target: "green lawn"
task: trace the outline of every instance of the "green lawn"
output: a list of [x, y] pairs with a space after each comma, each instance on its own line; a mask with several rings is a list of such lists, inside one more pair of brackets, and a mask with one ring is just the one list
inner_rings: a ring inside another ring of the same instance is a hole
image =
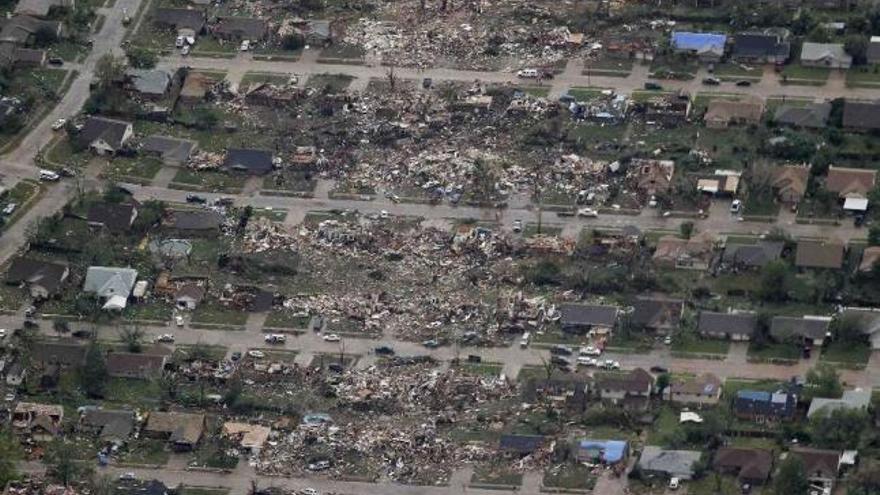
[[846, 74], [846, 82], [847, 86], [856, 87], [876, 87], [880, 86], [880, 65], [873, 65], [871, 66], [866, 66], [854, 67], [848, 70]]
[[474, 471], [471, 481], [472, 484], [510, 485], [517, 486], [522, 485], [522, 473], [518, 473], [502, 466], [477, 466]]
[[195, 466], [219, 469], [234, 469], [237, 465], [239, 461], [238, 457], [228, 455], [226, 450], [222, 446], [215, 442], [209, 441], [204, 441], [194, 453], [190, 463], [191, 466]]
[[748, 357], [763, 360], [773, 360], [777, 359], [786, 360], [792, 360], [796, 361], [800, 359], [801, 355], [801, 349], [797, 346], [793, 344], [779, 343], [771, 343], [759, 348], [753, 343], [748, 347]]
[[760, 65], [752, 67], [750, 71], [737, 63], [721, 63], [715, 65], [715, 69], [713, 75], [720, 79], [727, 81], [733, 81], [746, 80], [757, 81], [762, 79], [763, 69]]
[[694, 112], [701, 113], [705, 111], [711, 101], [716, 100], [738, 101], [744, 97], [745, 95], [729, 93], [720, 93], [700, 92], [695, 95], [692, 102], [693, 110]]
[[649, 430], [647, 443], [653, 445], [664, 445], [668, 437], [681, 427], [679, 421], [680, 415], [669, 406], [662, 406], [657, 418]]
[[602, 92], [607, 90], [607, 88], [589, 87], [573, 87], [568, 90], [568, 94], [578, 101], [588, 101], [596, 98], [602, 96]]
[[309, 87], [320, 89], [326, 89], [331, 93], [339, 93], [345, 91], [354, 79], [354, 77], [346, 74], [327, 74], [316, 74], [311, 76], [308, 80], [306, 84]]
[[148, 184], [156, 175], [164, 164], [160, 160], [152, 157], [140, 158], [114, 157], [103, 174], [108, 178], [113, 180]]
[[282, 209], [274, 208], [269, 209], [267, 208], [254, 208], [253, 213], [253, 218], [265, 218], [275, 222], [283, 222], [287, 215], [287, 211]]
[[671, 347], [673, 351], [700, 354], [708, 354], [727, 355], [730, 343], [726, 340], [712, 339], [704, 339], [694, 336], [681, 337], [675, 336]]
[[798, 63], [793, 63], [786, 66], [782, 72], [781, 76], [783, 83], [791, 84], [824, 85], [827, 80], [830, 73], [830, 69], [813, 67], [806, 67], [802, 66]]
[[243, 177], [234, 176], [220, 172], [212, 171], [195, 171], [187, 169], [180, 169], [174, 177], [171, 182], [183, 189], [192, 189], [219, 192], [237, 192], [241, 190], [245, 181]]
[[230, 492], [228, 488], [199, 487], [201, 486], [183, 486], [176, 492], [180, 495], [226, 495]]
[[365, 53], [364, 49], [358, 46], [344, 43], [335, 43], [330, 46], [325, 48], [320, 52], [319, 59], [335, 59], [360, 60], [365, 57]]
[[246, 72], [241, 82], [241, 87], [245, 87], [248, 85], [256, 83], [269, 83], [277, 85], [286, 85], [290, 80], [290, 75], [286, 74], [259, 72]]
[[545, 98], [549, 95], [550, 87], [533, 86], [523, 86], [518, 88], [520, 90], [527, 94], [536, 97]]
[[161, 440], [142, 438], [141, 439], [130, 441], [120, 457], [120, 462], [126, 464], [155, 465], [164, 465], [168, 462], [170, 455], [165, 442]]
[[568, 463], [552, 467], [545, 470], [542, 485], [549, 487], [574, 490], [592, 490], [595, 485], [596, 477], [592, 474], [592, 470], [579, 463]]
[[584, 65], [583, 75], [610, 77], [626, 77], [632, 72], [634, 61], [628, 58], [607, 57], [602, 57], [597, 60], [585, 60]]
[[148, 408], [153, 407], [157, 404], [160, 393], [159, 386], [155, 381], [149, 380], [144, 380], [120, 378], [110, 378], [107, 382], [105, 397], [106, 400], [121, 404], [135, 405]]
[[13, 311], [17, 311], [23, 306], [25, 302], [29, 300], [29, 296], [26, 291], [19, 288], [10, 286], [4, 283], [5, 284], [0, 284], [0, 309]]
[[[684, 484], [687, 489], [688, 495], [741, 495], [741, 490], [740, 485], [734, 477], [730, 476], [723, 476], [710, 472], [704, 477], [698, 480], [686, 481]], [[754, 495], [759, 495], [763, 492], [761, 487], [754, 487], [750, 493]]]
[[270, 327], [306, 329], [310, 321], [311, 316], [296, 316], [293, 312], [284, 310], [275, 310], [270, 313], [266, 319], [265, 326]]
[[204, 302], [197, 307], [192, 317], [192, 323], [232, 326], [242, 326], [247, 322], [248, 313], [230, 308], [222, 306], [218, 303], [212, 301], [210, 302]]
[[851, 345], [837, 342], [833, 342], [824, 348], [820, 356], [820, 360], [824, 361], [844, 363], [852, 365], [866, 365], [872, 353], [869, 343]]
[[667, 57], [659, 56], [654, 59], [650, 67], [650, 73], [653, 77], [661, 79], [677, 79], [682, 80], [693, 79], [699, 68], [699, 64], [688, 57], [672, 56]]

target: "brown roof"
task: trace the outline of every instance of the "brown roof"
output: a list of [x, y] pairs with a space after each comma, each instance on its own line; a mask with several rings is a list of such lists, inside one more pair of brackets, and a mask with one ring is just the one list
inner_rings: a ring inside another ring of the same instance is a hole
[[809, 178], [809, 167], [792, 165], [785, 165], [774, 170], [771, 186], [777, 190], [778, 194], [785, 196], [802, 198], [806, 192]]
[[685, 380], [677, 380], [670, 385], [672, 393], [679, 393], [691, 395], [703, 395], [707, 396], [718, 395], [722, 384], [721, 380], [713, 374], [709, 373], [705, 373], [693, 378]]
[[804, 448], [796, 448], [791, 451], [791, 454], [800, 457], [803, 461], [808, 478], [819, 477], [836, 478], [839, 471], [840, 453], [839, 451]]
[[797, 247], [795, 265], [799, 267], [812, 268], [826, 268], [837, 269], [841, 268], [844, 260], [845, 245], [841, 241], [833, 240], [825, 241], [803, 240], [797, 243]]
[[653, 256], [654, 260], [665, 260], [676, 261], [684, 256], [691, 257], [699, 257], [710, 256], [714, 248], [715, 239], [709, 232], [704, 232], [696, 235], [688, 239], [682, 239], [671, 235], [660, 238]]
[[874, 188], [876, 180], [876, 170], [870, 170], [840, 167], [830, 166], [825, 183], [825, 188], [829, 191], [838, 193], [840, 197], [866, 197], [868, 193]]
[[872, 246], [864, 249], [861, 262], [859, 266], [859, 271], [864, 272], [868, 272], [873, 271], [874, 267], [880, 259], [880, 246]]
[[709, 102], [707, 111], [705, 115], [705, 122], [729, 123], [734, 122], [759, 123], [763, 113], [764, 107], [762, 102], [754, 100], [738, 101], [733, 101], [720, 99], [716, 99]]
[[144, 431], [158, 433], [169, 434], [171, 441], [176, 442], [194, 444], [198, 442], [203, 432], [205, 418], [205, 414], [198, 414], [154, 411], [150, 413]]
[[597, 389], [602, 390], [610, 390], [630, 392], [646, 392], [653, 384], [654, 380], [652, 375], [639, 367], [626, 374], [621, 374], [617, 373], [600, 375], [597, 379], [596, 384]]
[[769, 476], [772, 466], [773, 457], [771, 452], [764, 449], [748, 448], [720, 447], [715, 456], [714, 465], [715, 469], [736, 471], [739, 478], [750, 480], [766, 480]]
[[197, 72], [190, 72], [187, 75], [180, 93], [180, 98], [187, 98], [197, 100], [203, 99], [206, 95], [208, 90], [214, 82], [213, 78], [205, 74]]

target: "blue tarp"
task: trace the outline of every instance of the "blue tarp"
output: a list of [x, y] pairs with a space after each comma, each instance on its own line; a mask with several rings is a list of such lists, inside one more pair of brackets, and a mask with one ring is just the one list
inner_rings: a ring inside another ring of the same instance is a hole
[[626, 441], [610, 440], [582, 440], [579, 444], [580, 452], [589, 452], [589, 457], [598, 458], [604, 463], [613, 464], [619, 462], [625, 458], [627, 453], [628, 445]]
[[758, 401], [769, 402], [772, 395], [768, 392], [763, 391], [747, 390], [741, 390], [737, 392], [737, 398], [747, 400], [754, 401]]
[[725, 34], [707, 33], [679, 32], [672, 32], [672, 44], [675, 49], [701, 52], [709, 50], [723, 51], [727, 38]]

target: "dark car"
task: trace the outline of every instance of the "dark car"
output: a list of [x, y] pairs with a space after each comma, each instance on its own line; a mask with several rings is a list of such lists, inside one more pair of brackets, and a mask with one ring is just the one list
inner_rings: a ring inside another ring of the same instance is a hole
[[854, 216], [854, 226], [857, 227], [861, 227], [864, 225], [865, 219], [865, 215], [863, 214], [859, 214]]
[[662, 366], [656, 365], [657, 366], [652, 366], [650, 369], [651, 372], [656, 373], [666, 373], [668, 372], [668, 368]]
[[72, 332], [72, 334], [71, 334], [74, 338], [85, 339], [90, 339], [92, 336], [92, 332], [88, 330], [79, 330]]
[[389, 346], [379, 346], [374, 349], [374, 352], [378, 355], [394, 355], [395, 351]]
[[59, 170], [59, 174], [64, 177], [75, 177], [77, 174], [76, 170], [66, 167], [64, 167]]
[[432, 87], [433, 83], [433, 82], [431, 78], [424, 78], [422, 84], [422, 85], [424, 89], [429, 89]]
[[335, 373], [341, 373], [345, 370], [344, 369], [343, 365], [339, 363], [330, 363], [327, 367], [328, 370]]
[[716, 86], [721, 84], [721, 81], [717, 78], [713, 77], [703, 78], [702, 83], [705, 85], [711, 85]]
[[736, 81], [736, 86], [744, 87], [748, 87], [752, 85], [751, 81], [746, 80]]
[[238, 361], [241, 359], [242, 355], [242, 353], [238, 351], [236, 351], [232, 353], [230, 357], [232, 361]]
[[200, 196], [193, 194], [188, 194], [186, 197], [186, 202], [189, 203], [203, 204], [207, 203], [207, 199], [201, 196]]
[[554, 355], [555, 356], [551, 356], [550, 362], [554, 365], [562, 367], [567, 367], [570, 365], [569, 361], [565, 358], [560, 356]]
[[644, 89], [647, 90], [662, 90], [662, 86], [659, 84], [652, 82], [648, 82], [644, 83]]
[[218, 198], [214, 201], [215, 205], [220, 206], [228, 207], [233, 206], [234, 202], [234, 199], [230, 197], [222, 197]]
[[422, 342], [423, 347], [434, 349], [432, 348], [437, 348], [439, 345], [438, 341], [434, 339], [430, 339]]
[[562, 345], [554, 345], [550, 350], [551, 354], [558, 355], [562, 355], [567, 356], [572, 354], [572, 350], [567, 347]]
[[468, 355], [467, 360], [468, 362], [473, 363], [478, 363], [482, 362], [482, 360], [481, 356], [477, 355]]
[[50, 57], [47, 61], [49, 65], [58, 66], [62, 66], [64, 62], [64, 60], [59, 57]]

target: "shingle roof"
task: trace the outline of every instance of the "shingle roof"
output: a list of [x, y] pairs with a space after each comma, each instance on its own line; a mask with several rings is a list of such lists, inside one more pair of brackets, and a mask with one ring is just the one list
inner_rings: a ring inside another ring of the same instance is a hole
[[130, 268], [107, 267], [93, 266], [88, 268], [86, 278], [84, 284], [83, 291], [96, 293], [100, 297], [108, 298], [112, 296], [121, 296], [126, 297], [130, 295], [137, 278], [137, 270]]
[[843, 263], [845, 247], [843, 243], [839, 241], [824, 241], [802, 240], [797, 243], [795, 264], [799, 267], [812, 268], [821, 268], [840, 269]]
[[806, 191], [808, 183], [810, 168], [805, 166], [786, 165], [784, 166], [775, 168], [773, 173], [772, 186], [781, 195], [797, 198], [802, 198]]
[[634, 309], [630, 319], [633, 324], [650, 328], [672, 328], [677, 327], [680, 321], [683, 308], [683, 300], [658, 297], [639, 297], [633, 303]]
[[256, 40], [262, 39], [265, 35], [268, 29], [268, 25], [266, 21], [258, 18], [238, 17], [225, 17], [220, 19], [218, 23], [214, 28], [214, 32], [218, 34], [230, 36], [237, 36], [245, 39]]
[[841, 453], [838, 451], [807, 448], [794, 448], [789, 454], [802, 458], [808, 478], [818, 477], [829, 478], [836, 478], [839, 472], [839, 466]]
[[848, 63], [851, 63], [852, 58], [844, 49], [844, 45], [840, 43], [823, 43], [805, 42], [802, 46], [801, 56], [800, 57], [802, 61], [807, 61], [816, 62], [827, 58]]
[[734, 35], [733, 57], [751, 58], [762, 57], [776, 57], [780, 56], [788, 58], [790, 50], [790, 45], [787, 41], [782, 41], [779, 36], [770, 34], [756, 33], [744, 33]]
[[754, 245], [732, 244], [725, 245], [725, 250], [722, 258], [725, 263], [735, 264], [750, 267], [764, 267], [770, 262], [780, 258], [784, 245], [782, 242], [761, 241]]
[[699, 331], [703, 333], [724, 333], [736, 335], [744, 335], [751, 336], [757, 329], [757, 315], [750, 313], [723, 313], [707, 311], [702, 311], [699, 316], [698, 327]]
[[89, 145], [97, 140], [102, 140], [114, 149], [118, 149], [122, 147], [126, 132], [131, 123], [119, 120], [100, 117], [89, 117], [76, 138], [85, 145]]
[[25, 283], [38, 285], [50, 293], [55, 292], [60, 286], [63, 281], [68, 270], [68, 266], [64, 264], [20, 257], [13, 260], [6, 274], [6, 283], [15, 284]]
[[824, 339], [830, 324], [830, 318], [776, 316], [771, 319], [770, 333], [776, 340], [784, 340], [793, 337], [800, 337], [812, 339]]
[[272, 153], [266, 150], [252, 149], [228, 149], [223, 164], [223, 168], [229, 171], [242, 171], [257, 174], [264, 174], [269, 172], [273, 169], [272, 158]]
[[150, 354], [122, 352], [112, 352], [107, 355], [106, 363], [107, 371], [110, 376], [119, 376], [124, 377], [133, 374], [144, 376], [151, 375], [157, 375], [163, 368], [166, 360], [165, 356]]
[[650, 389], [654, 382], [653, 377], [647, 372], [641, 368], [637, 368], [625, 374], [619, 373], [605, 373], [596, 375], [596, 388], [599, 390], [608, 390], [638, 393], [644, 393]]
[[880, 129], [880, 103], [874, 102], [860, 102], [847, 100], [844, 104], [842, 122], [843, 127], [867, 130]]
[[645, 470], [665, 473], [671, 476], [676, 476], [690, 478], [693, 474], [693, 467], [700, 459], [702, 455], [700, 451], [670, 450], [666, 450], [656, 446], [645, 446], [642, 451], [638, 464], [641, 469]]
[[87, 216], [88, 222], [102, 225], [111, 231], [118, 232], [128, 230], [131, 225], [136, 214], [136, 210], [134, 204], [118, 203], [96, 203], [89, 208]]
[[171, 76], [167, 71], [155, 69], [128, 69], [125, 74], [130, 80], [132, 85], [137, 92], [145, 95], [156, 96], [162, 96], [168, 91], [171, 80]]
[[205, 415], [201, 414], [153, 411], [149, 415], [145, 428], [146, 431], [152, 432], [169, 434], [171, 442], [180, 442], [194, 444], [200, 439], [204, 428]]
[[837, 167], [833, 165], [829, 167], [825, 183], [825, 188], [829, 191], [838, 193], [840, 197], [866, 197], [869, 192], [874, 189], [876, 182], [876, 170], [841, 167]]
[[791, 105], [783, 105], [778, 108], [775, 114], [774, 119], [776, 123], [798, 127], [813, 128], [824, 128], [828, 120], [831, 109], [830, 103], [813, 103], [805, 106]]
[[32, 346], [30, 353], [32, 362], [51, 365], [55, 364], [63, 366], [77, 366], [81, 364], [85, 361], [86, 347], [79, 342], [57, 341], [44, 341], [36, 345]]
[[184, 28], [191, 29], [197, 32], [201, 31], [205, 27], [206, 21], [206, 15], [204, 11], [197, 9], [175, 8], [158, 8], [154, 11], [153, 18], [154, 23], [168, 25], [178, 29]]
[[559, 308], [562, 314], [561, 321], [563, 325], [590, 326], [595, 326], [612, 327], [616, 324], [618, 313], [618, 308], [611, 306], [588, 305], [578, 304], [564, 304]]
[[185, 163], [198, 146], [195, 141], [164, 136], [153, 135], [146, 138], [142, 144], [142, 151], [159, 154], [164, 160], [168, 160], [180, 163]]
[[722, 447], [715, 453], [714, 464], [715, 469], [728, 470], [735, 470], [740, 479], [755, 480], [765, 480], [769, 478], [773, 463], [773, 457], [771, 452], [765, 449], [749, 448]]
[[817, 397], [812, 399], [807, 415], [808, 418], [819, 413], [829, 413], [838, 409], [865, 409], [870, 405], [871, 399], [871, 391], [858, 389], [856, 390], [846, 390], [840, 399], [822, 398]]
[[712, 373], [705, 373], [693, 378], [677, 380], [670, 385], [672, 394], [677, 393], [691, 395], [716, 396], [720, 393], [722, 381]]

